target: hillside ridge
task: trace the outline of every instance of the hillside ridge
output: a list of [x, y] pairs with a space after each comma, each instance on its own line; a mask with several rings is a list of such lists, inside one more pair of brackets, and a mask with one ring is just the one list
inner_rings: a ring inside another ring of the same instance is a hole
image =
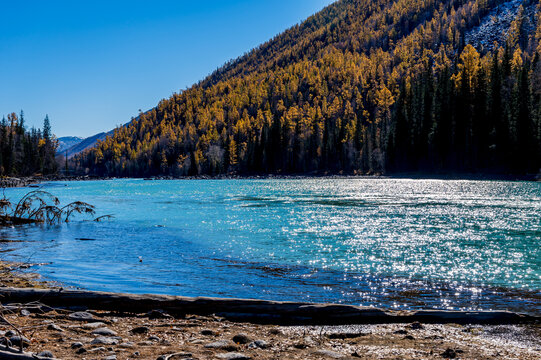
[[192, 87], [161, 102], [138, 119], [74, 159], [73, 166], [81, 172], [112, 176], [195, 175], [274, 173], [338, 173], [367, 174], [409, 171], [438, 172], [477, 172], [518, 173], [537, 172], [541, 166], [541, 112], [539, 108], [539, 40], [541, 36], [538, 1], [458, 0], [375, 0], [341, 0], [219, 69]]

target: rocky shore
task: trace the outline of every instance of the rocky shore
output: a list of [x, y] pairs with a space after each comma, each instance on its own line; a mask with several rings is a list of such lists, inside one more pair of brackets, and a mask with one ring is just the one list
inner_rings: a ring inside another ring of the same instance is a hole
[[112, 178], [89, 176], [75, 176], [53, 175], [49, 175], [47, 176], [36, 176], [16, 178], [17, 177], [0, 177], [0, 188], [30, 187], [38, 187], [40, 183], [52, 181], [78, 181], [101, 180], [108, 180]]
[[39, 179], [32, 177], [17, 178], [13, 177], [0, 177], [0, 188], [26, 187], [31, 185], [35, 185], [39, 183], [40, 181]]
[[[9, 304], [9, 299], [3, 298], [1, 310], [6, 322], [0, 325], [0, 343], [24, 347], [25, 356], [38, 355], [38, 359], [56, 358], [63, 359], [233, 359], [451, 359], [541, 359], [541, 329], [538, 323], [507, 325], [429, 324], [420, 322], [331, 326], [289, 326], [263, 325], [246, 322], [236, 322], [219, 315], [194, 315], [172, 316], [168, 312], [157, 309], [143, 313], [97, 310], [92, 301], [85, 306], [51, 307], [46, 302], [16, 303]], [[33, 274], [21, 273], [19, 269], [28, 265], [3, 263], [0, 267], [0, 288], [54, 288], [54, 285], [41, 282]]]

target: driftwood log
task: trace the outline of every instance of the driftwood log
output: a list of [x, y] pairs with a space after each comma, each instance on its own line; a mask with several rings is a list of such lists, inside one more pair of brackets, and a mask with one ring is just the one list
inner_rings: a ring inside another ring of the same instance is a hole
[[209, 315], [214, 314], [232, 321], [241, 321], [264, 324], [289, 325], [334, 325], [420, 322], [429, 323], [496, 324], [536, 323], [540, 321], [541, 317], [504, 311], [455, 311], [433, 310], [409, 311], [385, 311], [377, 308], [332, 304], [318, 304], [256, 300], [208, 298], [204, 297], [193, 298], [177, 296], [157, 295], [140, 295], [73, 290], [25, 289], [6, 288], [0, 290], [0, 302], [6, 305], [13, 303], [27, 304], [37, 302], [55, 308], [83, 308], [123, 313], [138, 314], [148, 313], [154, 310], [161, 310], [175, 317], [182, 317], [188, 314], [197, 315]]

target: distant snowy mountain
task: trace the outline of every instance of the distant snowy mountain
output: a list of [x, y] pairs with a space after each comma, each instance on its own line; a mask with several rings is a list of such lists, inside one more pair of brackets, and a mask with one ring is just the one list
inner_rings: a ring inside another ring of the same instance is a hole
[[73, 136], [68, 136], [66, 137], [62, 137], [58, 139], [59, 145], [58, 149], [57, 150], [57, 154], [64, 154], [66, 150], [82, 142], [84, 138]]
[[[65, 156], [67, 151], [68, 158], [71, 158], [76, 155], [88, 149], [92, 148], [96, 145], [98, 141], [102, 141], [106, 139], [107, 136], [113, 136], [116, 129], [114, 129], [107, 132], [102, 132], [86, 138], [72, 137], [59, 138], [61, 145], [57, 153]], [[139, 117], [133, 119], [129, 122], [123, 125], [122, 127], [126, 127], [130, 125], [134, 121], [138, 120]], [[71, 144], [63, 139], [73, 139], [74, 141]], [[63, 146], [64, 143], [70, 146]]]
[[104, 140], [107, 136], [111, 136], [114, 134], [114, 130], [108, 132], [104, 132], [82, 139], [68, 148], [64, 150], [63, 154], [64, 156], [67, 149], [67, 153], [69, 159], [70, 158], [90, 148], [94, 147], [99, 140]]

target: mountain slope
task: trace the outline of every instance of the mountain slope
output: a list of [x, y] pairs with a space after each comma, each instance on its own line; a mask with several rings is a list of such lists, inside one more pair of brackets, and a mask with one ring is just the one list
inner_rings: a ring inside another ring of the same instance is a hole
[[[469, 172], [474, 171], [525, 173], [538, 170], [541, 165], [540, 140], [541, 134], [539, 40], [541, 33], [538, 14], [539, 4], [533, 1], [461, 0], [342, 0], [218, 70], [191, 88], [166, 100], [82, 155], [75, 158], [74, 165], [81, 171], [118, 176], [187, 175], [229, 173], [296, 173], [319, 172], [374, 173], [405, 171]], [[485, 46], [488, 24], [502, 6], [511, 14], [496, 39], [500, 45]]]

